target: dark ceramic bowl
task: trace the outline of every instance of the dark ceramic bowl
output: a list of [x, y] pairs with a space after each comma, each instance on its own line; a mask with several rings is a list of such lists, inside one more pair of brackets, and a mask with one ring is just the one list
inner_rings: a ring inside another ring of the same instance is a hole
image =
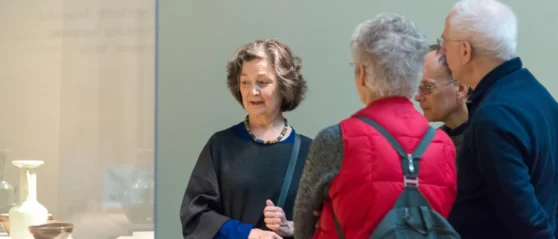
[[30, 226], [29, 230], [35, 239], [68, 239], [71, 235], [73, 231], [74, 225], [71, 223], [59, 221], [50, 221], [45, 224]]

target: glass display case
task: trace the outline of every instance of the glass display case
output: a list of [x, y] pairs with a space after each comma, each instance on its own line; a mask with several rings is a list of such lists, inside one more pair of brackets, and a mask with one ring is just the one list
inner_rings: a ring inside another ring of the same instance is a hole
[[5, 167], [7, 163], [7, 154], [10, 150], [0, 150], [0, 214], [6, 214], [9, 212], [10, 208], [14, 206], [16, 202], [15, 192], [15, 188], [11, 183], [6, 180], [5, 176], [5, 172], [6, 168]]
[[[153, 178], [155, 121], [155, 1], [120, 0], [116, 1], [84, 1], [53, 0], [49, 1], [15, 1], [0, 7], [0, 26], [3, 32], [0, 60], [0, 108], [2, 112], [0, 147], [11, 149], [8, 160], [0, 154], [0, 211], [5, 212], [15, 201], [19, 182], [18, 169], [10, 164], [14, 160], [42, 160], [45, 164], [37, 169], [37, 197], [39, 202], [46, 207], [54, 219], [74, 224], [73, 237], [77, 239], [113, 239], [123, 236], [131, 236], [135, 233], [153, 231], [153, 217], [154, 187]], [[123, 166], [128, 168], [123, 181], [114, 180], [108, 176], [113, 171], [118, 175], [124, 173], [113, 170]], [[146, 153], [138, 154], [138, 149]]]

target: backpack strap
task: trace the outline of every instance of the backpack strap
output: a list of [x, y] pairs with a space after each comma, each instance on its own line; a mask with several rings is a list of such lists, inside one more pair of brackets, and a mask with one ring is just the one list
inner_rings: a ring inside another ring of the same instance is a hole
[[341, 226], [339, 222], [333, 209], [332, 208], [332, 213], [336, 229], [337, 235], [338, 233], [338, 239], [345, 239], [344, 234], [343, 234]]
[[[404, 175], [404, 182], [405, 188], [411, 187], [416, 190], [419, 200], [416, 201], [420, 204], [428, 205], [427, 201], [422, 196], [418, 190], [418, 178], [419, 166], [418, 162], [430, 144], [436, 133], [435, 129], [429, 126], [425, 134], [422, 139], [411, 154], [407, 153], [399, 143], [386, 129], [370, 118], [360, 116], [356, 118], [366, 123], [376, 129], [391, 145], [400, 156], [402, 161], [402, 168]], [[337, 233], [339, 239], [345, 239], [342, 229], [334, 210], [332, 210], [333, 217]], [[399, 204], [399, 198], [395, 204]]]
[[411, 154], [407, 153], [395, 138], [384, 128], [376, 122], [366, 117], [360, 117], [356, 118], [366, 123], [376, 129], [392, 146], [400, 156], [402, 160], [402, 168], [405, 178], [404, 182], [406, 186], [411, 185], [418, 186], [418, 178], [419, 166], [418, 161], [422, 156], [428, 147], [435, 135], [436, 131], [435, 129], [429, 126], [424, 136], [415, 149]]

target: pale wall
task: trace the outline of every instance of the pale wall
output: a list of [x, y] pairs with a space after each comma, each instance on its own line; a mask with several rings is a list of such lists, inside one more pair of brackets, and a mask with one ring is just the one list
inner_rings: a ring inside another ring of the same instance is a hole
[[[358, 23], [381, 12], [399, 12], [414, 20], [428, 35], [432, 43], [441, 35], [445, 16], [455, 1], [442, 0], [420, 1], [389, 0], [375, 1], [353, 0], [349, 1], [289, 0], [274, 1], [262, 0], [222, 1], [159, 0], [160, 31], [158, 129], [158, 190], [157, 221], [158, 237], [163, 239], [180, 238], [179, 206], [192, 168], [203, 145], [212, 133], [239, 122], [243, 119], [244, 112], [225, 88], [225, 64], [235, 50], [244, 43], [259, 38], [276, 37], [288, 44], [303, 60], [303, 72], [309, 84], [308, 97], [296, 111], [287, 115], [290, 123], [300, 132], [312, 137], [322, 128], [332, 124], [349, 115], [361, 106], [354, 90], [348, 47], [348, 42], [353, 30]], [[550, 0], [532, 1], [508, 0], [512, 7], [517, 11], [520, 26], [519, 53], [527, 66], [549, 89], [554, 95], [558, 95], [555, 58], [558, 53], [557, 2]]]

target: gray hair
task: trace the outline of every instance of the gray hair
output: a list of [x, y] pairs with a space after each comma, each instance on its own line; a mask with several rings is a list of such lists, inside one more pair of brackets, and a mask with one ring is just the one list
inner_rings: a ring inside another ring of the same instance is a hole
[[415, 94], [418, 88], [423, 73], [424, 57], [430, 49], [425, 36], [421, 31], [419, 31], [413, 22], [397, 14], [380, 14], [374, 18], [366, 21], [358, 25], [352, 37], [350, 44], [353, 60], [356, 65], [360, 64], [364, 66], [367, 74], [366, 79], [367, 85], [378, 98], [397, 96], [412, 98]]
[[518, 34], [517, 17], [511, 8], [501, 2], [494, 0], [462, 0], [456, 3], [450, 15], [449, 23], [451, 27], [452, 39], [466, 41], [470, 43], [478, 55], [490, 57], [505, 61], [509, 60], [516, 57], [516, 51]]

